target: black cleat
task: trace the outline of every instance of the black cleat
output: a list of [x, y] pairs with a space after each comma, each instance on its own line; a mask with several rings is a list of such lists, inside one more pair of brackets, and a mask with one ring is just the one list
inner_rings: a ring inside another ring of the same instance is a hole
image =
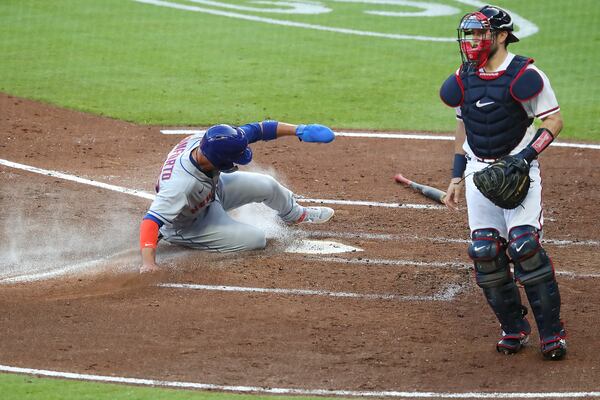
[[567, 346], [564, 329], [560, 333], [560, 334], [550, 338], [545, 338], [541, 343], [541, 352], [545, 359], [556, 361], [560, 360], [564, 358], [567, 352]]
[[497, 351], [506, 355], [514, 354], [520, 351], [523, 346], [527, 344], [529, 340], [529, 336], [531, 332], [531, 328], [529, 323], [527, 319], [523, 318], [521, 323], [522, 327], [521, 331], [517, 333], [508, 333], [502, 332], [502, 339], [497, 343], [496, 347]]

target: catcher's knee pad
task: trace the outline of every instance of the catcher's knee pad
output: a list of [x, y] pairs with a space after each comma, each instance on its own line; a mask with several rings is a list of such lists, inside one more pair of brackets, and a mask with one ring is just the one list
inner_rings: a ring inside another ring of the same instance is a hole
[[506, 242], [495, 229], [479, 229], [472, 232], [472, 241], [468, 250], [469, 256], [474, 262], [477, 283], [481, 288], [492, 287], [498, 287], [512, 281], [509, 268], [509, 261], [506, 252]]
[[525, 286], [529, 285], [533, 285], [554, 279], [554, 270], [550, 259], [541, 245], [539, 241], [539, 235], [537, 229], [532, 226], [525, 225], [514, 227], [509, 233], [509, 240], [508, 251], [515, 267], [515, 273], [517, 280]]

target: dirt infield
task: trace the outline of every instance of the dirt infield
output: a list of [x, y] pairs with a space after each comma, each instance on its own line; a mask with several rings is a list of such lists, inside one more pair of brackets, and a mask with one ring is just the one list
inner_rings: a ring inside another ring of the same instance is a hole
[[[569, 335], [569, 354], [563, 362], [542, 361], [534, 333], [531, 345], [516, 356], [506, 357], [493, 350], [500, 329], [473, 279], [466, 252], [468, 232], [465, 210], [453, 212], [443, 209], [406, 209], [349, 205], [335, 206], [337, 214], [330, 224], [285, 231], [262, 251], [230, 255], [208, 254], [161, 244], [158, 253], [166, 271], [162, 277], [140, 278], [137, 273], [137, 228], [150, 202], [141, 198], [0, 165], [2, 216], [0, 278], [30, 276], [41, 271], [79, 270], [57, 278], [0, 285], [0, 365], [106, 375], [248, 386], [364, 390], [463, 392], [591, 391], [600, 389], [600, 344], [596, 328], [600, 323], [600, 231], [596, 206], [600, 201], [599, 150], [553, 147], [541, 157], [544, 178], [546, 247], [553, 258], [563, 298], [563, 315]], [[0, 158], [151, 193], [157, 172], [167, 152], [182, 137], [159, 135], [160, 129], [97, 117], [0, 94]], [[392, 177], [399, 170], [412, 180], [446, 189], [453, 143], [445, 141], [339, 138], [329, 145], [306, 144], [290, 138], [253, 145], [255, 165], [271, 170], [293, 191], [309, 198], [362, 200], [375, 202], [432, 204], [422, 197], [395, 184]], [[285, 247], [300, 237], [333, 240], [365, 250], [326, 257], [285, 253]], [[174, 283], [257, 288], [314, 290], [313, 295], [164, 288], [157, 283]], [[354, 297], [332, 297], [329, 293], [354, 293]], [[386, 300], [368, 295], [396, 295]]]

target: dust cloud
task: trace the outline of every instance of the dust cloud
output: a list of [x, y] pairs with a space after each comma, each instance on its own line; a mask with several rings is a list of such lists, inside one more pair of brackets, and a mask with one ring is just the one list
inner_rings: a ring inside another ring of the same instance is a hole
[[[24, 200], [17, 204], [11, 204], [9, 213], [4, 214], [2, 220], [0, 255], [0, 283], [24, 282], [50, 278], [61, 275], [68, 275], [110, 269], [117, 271], [131, 269], [137, 259], [137, 233], [139, 216], [126, 212], [106, 212], [105, 207], [88, 206], [89, 210], [85, 211], [79, 210], [74, 212], [72, 202], [56, 203], [60, 191], [71, 192], [70, 190], [59, 190], [55, 192], [38, 195], [37, 200], [46, 205], [36, 207]], [[3, 210], [9, 210], [3, 197], [0, 201]], [[27, 192], [22, 196], [16, 196], [27, 200]], [[48, 196], [47, 202], [40, 198], [44, 195]], [[68, 194], [66, 199], [73, 200]]]

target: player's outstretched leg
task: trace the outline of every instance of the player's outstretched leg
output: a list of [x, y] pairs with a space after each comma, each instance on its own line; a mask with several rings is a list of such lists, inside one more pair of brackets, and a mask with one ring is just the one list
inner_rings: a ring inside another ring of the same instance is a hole
[[561, 300], [558, 286], [551, 261], [539, 241], [539, 235], [537, 229], [531, 226], [517, 226], [510, 230], [508, 252], [515, 265], [515, 274], [518, 280], [523, 284], [539, 330], [541, 351], [545, 358], [553, 360], [560, 360], [566, 355], [567, 349], [565, 329], [560, 319], [560, 312]]
[[249, 203], [262, 203], [276, 211], [283, 221], [290, 224], [303, 223], [325, 223], [334, 216], [334, 210], [327, 207], [304, 207], [298, 204], [294, 198], [293, 193], [269, 175], [241, 171], [233, 173], [221, 175], [222, 186], [219, 192], [219, 196], [224, 208], [228, 211]]
[[209, 205], [204, 216], [197, 219], [190, 227], [167, 230], [165, 231], [166, 235], [164, 239], [170, 243], [207, 251], [226, 252], [232, 252], [262, 249], [266, 247], [266, 240], [265, 233], [259, 228], [233, 220], [227, 213], [219, 202], [215, 201]]
[[496, 347], [497, 351], [506, 354], [516, 354], [528, 340], [531, 329], [526, 317], [527, 309], [522, 306], [519, 290], [512, 277], [509, 266], [509, 262], [506, 252], [506, 242], [495, 229], [481, 229], [473, 232], [471, 245], [469, 247], [469, 256], [474, 261], [477, 283], [482, 289], [489, 304], [501, 324], [502, 336]]
[[318, 224], [327, 222], [332, 218], [334, 214], [334, 210], [332, 208], [319, 206], [315, 206], [311, 207], [303, 207], [304, 210], [301, 216], [295, 221], [293, 223], [297, 224], [310, 223], [314, 223]]

